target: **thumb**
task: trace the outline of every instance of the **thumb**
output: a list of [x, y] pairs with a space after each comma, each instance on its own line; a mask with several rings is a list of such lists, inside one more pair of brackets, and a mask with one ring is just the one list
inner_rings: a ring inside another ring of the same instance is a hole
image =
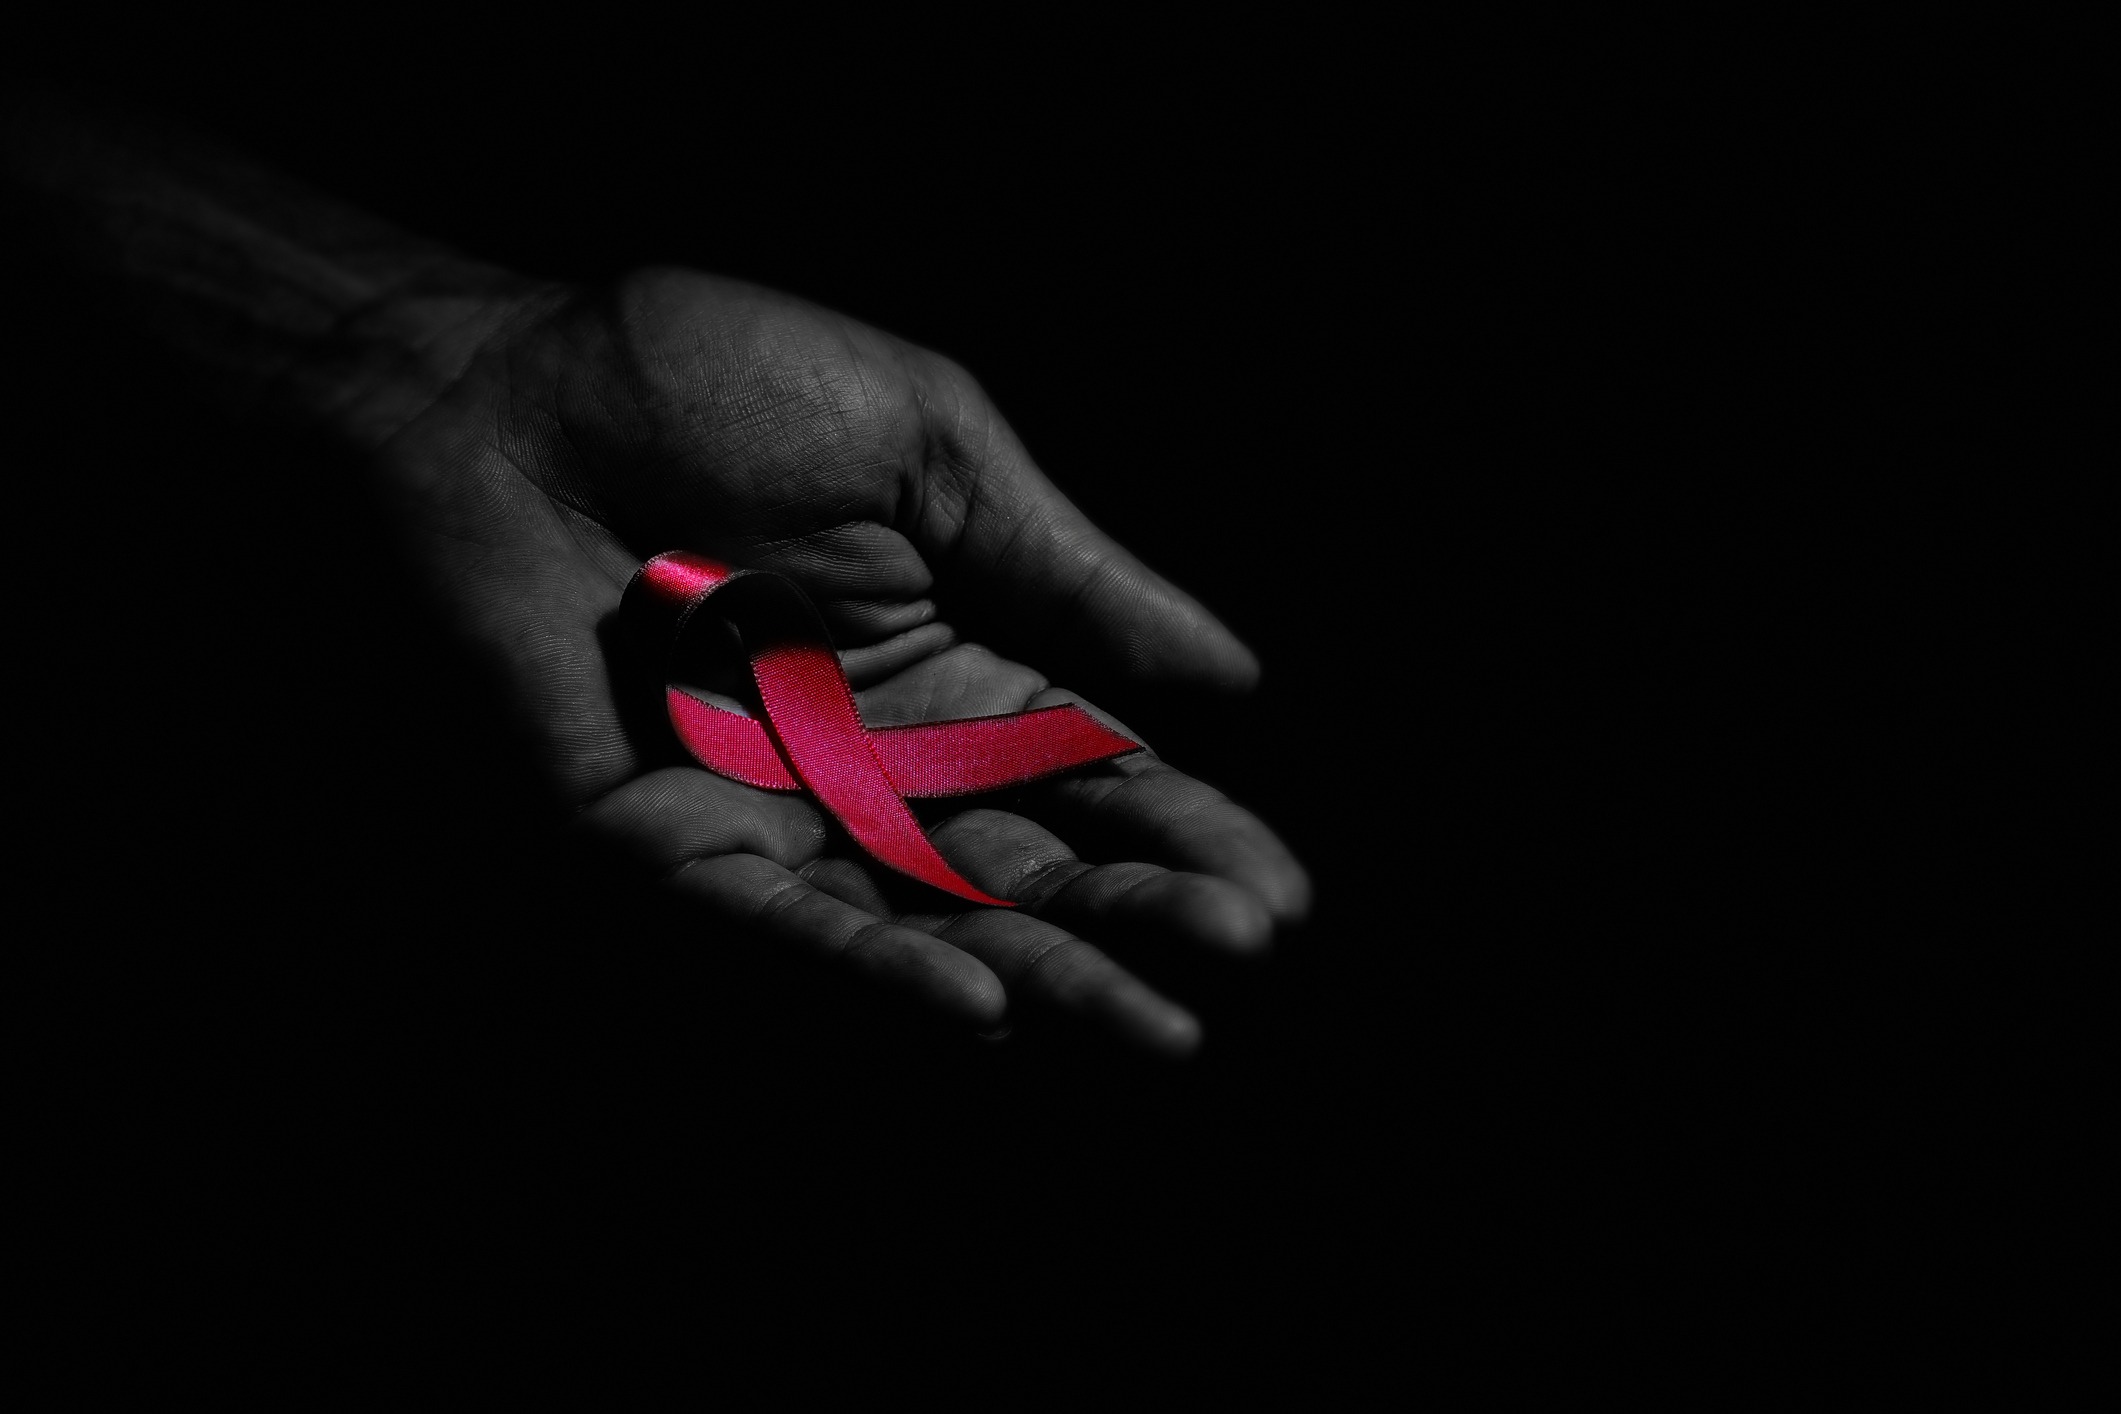
[[934, 415], [915, 542], [934, 569], [949, 613], [984, 640], [1046, 668], [1057, 656], [1135, 683], [1243, 691], [1255, 685], [1260, 671], [1257, 657], [1203, 605], [1152, 570], [1090, 521], [1029, 459], [1006, 424], [974, 389], [929, 403]]

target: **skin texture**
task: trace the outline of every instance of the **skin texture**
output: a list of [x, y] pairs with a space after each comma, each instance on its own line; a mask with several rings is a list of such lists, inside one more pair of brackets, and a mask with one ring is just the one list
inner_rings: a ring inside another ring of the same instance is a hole
[[[640, 271], [600, 298], [543, 289], [494, 319], [450, 387], [381, 441], [374, 461], [438, 601], [500, 674], [557, 792], [578, 809], [577, 829], [641, 862], [705, 912], [830, 958], [973, 1028], [994, 1028], [1013, 1010], [1059, 1012], [1132, 1045], [1182, 1056], [1200, 1042], [1198, 1021], [1125, 971], [1091, 940], [1149, 933], [1232, 954], [1255, 953], [1307, 907], [1306, 877], [1271, 832], [1218, 793], [1146, 754], [1014, 793], [1011, 810], [966, 809], [932, 828], [939, 851], [980, 887], [1027, 906], [1019, 910], [966, 909], [903, 885], [833, 833], [814, 805], [670, 763], [653, 714], [630, 709], [611, 629], [622, 588], [643, 557], [676, 545], [790, 575], [819, 600], [871, 726], [1012, 711], [1076, 699], [1027, 666], [957, 638], [937, 607], [959, 597], [996, 599], [1024, 622], [1090, 647], [1131, 685], [1241, 690], [1257, 675], [1252, 655], [1204, 610], [1095, 529], [1040, 473], [974, 382], [950, 362], [790, 297], [687, 270]], [[1132, 843], [1141, 857], [1094, 863], [1078, 858], [1055, 830]]]
[[[807, 800], [722, 780], [685, 762], [661, 714], [656, 666], [616, 628], [622, 587], [643, 558], [677, 548], [791, 576], [819, 603], [870, 726], [1007, 712], [1073, 699], [1027, 663], [1084, 664], [1127, 692], [1244, 691], [1259, 672], [1253, 656], [1213, 616], [1091, 525], [1044, 476], [972, 378], [948, 360], [789, 296], [686, 269], [647, 268], [596, 291], [530, 281], [413, 237], [163, 124], [31, 97], [7, 111], [7, 181], [84, 293], [123, 311], [210, 392], [345, 450], [383, 502], [439, 617], [484, 664], [585, 844], [630, 859], [719, 928], [741, 927], [833, 960], [962, 1025], [986, 1031], [1027, 1012], [1065, 1018], [1125, 1044], [1178, 1057], [1199, 1045], [1199, 1022], [1110, 959], [1096, 943], [1153, 937], [1229, 954], [1257, 953], [1308, 908], [1309, 882], [1287, 850], [1256, 818], [1147, 753], [928, 818], [938, 849], [966, 878], [1021, 909], [962, 909], [873, 865]], [[987, 646], [963, 641], [953, 623], [976, 622]]]

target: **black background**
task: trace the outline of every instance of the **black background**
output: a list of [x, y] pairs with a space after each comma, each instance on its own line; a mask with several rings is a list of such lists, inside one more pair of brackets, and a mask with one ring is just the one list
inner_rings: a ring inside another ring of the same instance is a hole
[[[13, 294], [43, 353], [13, 385], [26, 479], [62, 505], [46, 593], [114, 590], [129, 612], [60, 614], [58, 730], [94, 718], [93, 742], [56, 750], [71, 862], [43, 928], [112, 1008], [42, 1062], [95, 1135], [88, 1171], [150, 1224], [204, 1222], [243, 1246], [341, 1254], [443, 1285], [459, 1251], [581, 1246], [684, 1273], [742, 1248], [830, 1290], [867, 1289], [922, 1255], [978, 1291], [1161, 1294], [1169, 1317], [1234, 1303], [1279, 1333], [1325, 1318], [1349, 1342], [1395, 1341], [1418, 1313], [1539, 1306], [1565, 1322], [1618, 1311], [1655, 1335], [1683, 1308], [1731, 1343], [1754, 1328], [1718, 1298], [1749, 1296], [1790, 1320], [1966, 1255], [1913, 1174], [1958, 1174], [1969, 1113], [2036, 1130], [2068, 1111], [2090, 1036], [2053, 1006], [2079, 936], [2052, 902], [2090, 857], [2031, 828], [2084, 788], [2072, 738], [2090, 559], [2057, 550], [2073, 447], [2051, 417], [2090, 377], [2025, 332], [2045, 299], [2025, 251], [2085, 239], [2066, 202], [2007, 232], [1990, 218], [2045, 200], [2030, 148], [1985, 120], [2010, 61], [1902, 47], [1892, 73], [1773, 36], [1315, 31], [773, 35], [614, 23], [598, 41], [368, 29], [154, 36], [93, 76], [419, 232], [535, 274], [594, 282], [646, 261], [686, 262], [793, 290], [954, 356], [982, 380], [1044, 466], [1097, 520], [1223, 614], [1268, 664], [1262, 691], [1239, 705], [1110, 698], [1170, 758], [1266, 815], [1315, 870], [1317, 916], [1258, 970], [1138, 960], [1207, 1021], [1208, 1048], [1182, 1069], [1118, 1059], [1033, 1022], [999, 1045], [950, 1035], [600, 878], [558, 848], [484, 702], [392, 575], [350, 474], [319, 450], [213, 420], [113, 321], [81, 324], [71, 294], [24, 277]], [[2001, 1095], [2000, 1055], [2039, 1083]]]

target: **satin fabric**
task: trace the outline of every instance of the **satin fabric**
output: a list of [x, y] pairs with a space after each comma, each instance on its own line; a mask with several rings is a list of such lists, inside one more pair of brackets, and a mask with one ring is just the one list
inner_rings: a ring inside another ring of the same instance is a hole
[[[873, 858], [893, 869], [976, 904], [1011, 907], [963, 879], [935, 850], [905, 800], [976, 793], [1022, 783], [1142, 749], [1071, 704], [1004, 715], [876, 729], [865, 727], [822, 620], [803, 590], [780, 575], [734, 568], [681, 550], [655, 556], [637, 571], [622, 599], [622, 615], [661, 647], [669, 721], [690, 755], [709, 771], [765, 789], [808, 791]], [[690, 661], [701, 661], [733, 633], [748, 664], [765, 712], [763, 721], [715, 706], [683, 690], [674, 680]]]

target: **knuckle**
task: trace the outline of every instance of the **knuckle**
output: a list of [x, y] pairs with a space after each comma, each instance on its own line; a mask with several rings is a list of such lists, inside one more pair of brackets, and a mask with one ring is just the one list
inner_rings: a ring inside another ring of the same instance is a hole
[[937, 826], [930, 834], [939, 849], [977, 871], [1001, 895], [1021, 900], [1026, 883], [1057, 867], [1075, 862], [1074, 856], [1063, 843], [1019, 817], [1000, 810], [980, 808], [963, 811]]
[[1170, 877], [1171, 871], [1156, 865], [1138, 863], [1108, 866], [1102, 881], [1105, 891], [1100, 903], [1109, 908], [1116, 908], [1131, 902], [1140, 902], [1140, 896], [1145, 887]]
[[1065, 908], [1081, 902], [1079, 887], [1098, 872], [1096, 867], [1072, 857], [1051, 861], [1033, 869], [1016, 887], [1015, 896], [1036, 914], [1055, 908]]
[[1068, 966], [1073, 939], [1063, 934], [1054, 934], [1033, 943], [1020, 963], [1018, 974], [1020, 982], [1027, 987], [1058, 995], [1065, 989], [1071, 973], [1077, 970]]
[[[790, 876], [767, 881], [766, 891], [755, 901], [753, 908], [754, 916], [763, 924], [771, 926], [793, 909], [816, 895], [817, 890], [797, 877]], [[730, 856], [732, 861], [742, 856]]]

